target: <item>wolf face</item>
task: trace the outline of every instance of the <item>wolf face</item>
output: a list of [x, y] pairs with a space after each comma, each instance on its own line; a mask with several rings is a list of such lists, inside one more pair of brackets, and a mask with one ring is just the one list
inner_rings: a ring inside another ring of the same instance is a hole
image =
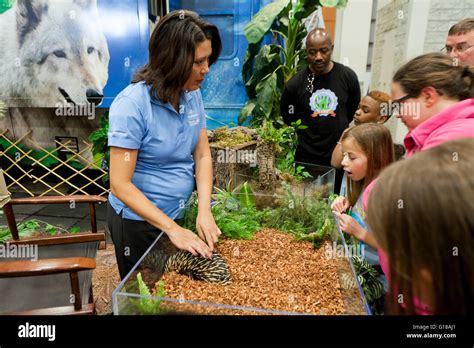
[[15, 6], [0, 16], [0, 42], [5, 49], [0, 54], [0, 75], [0, 98], [5, 99], [9, 106], [50, 107], [89, 103], [100, 104], [103, 98], [103, 90], [108, 78], [108, 65], [110, 58], [106, 39], [101, 29], [96, 0], [18, 0]]

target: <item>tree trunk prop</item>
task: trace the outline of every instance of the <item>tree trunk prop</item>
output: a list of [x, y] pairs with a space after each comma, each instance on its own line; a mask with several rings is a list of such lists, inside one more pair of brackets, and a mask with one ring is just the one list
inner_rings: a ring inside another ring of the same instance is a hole
[[275, 188], [275, 185], [277, 181], [277, 177], [275, 163], [275, 148], [274, 144], [268, 144], [264, 143], [260, 138], [257, 145], [257, 160], [259, 171], [259, 178], [258, 182], [260, 190], [269, 191]]

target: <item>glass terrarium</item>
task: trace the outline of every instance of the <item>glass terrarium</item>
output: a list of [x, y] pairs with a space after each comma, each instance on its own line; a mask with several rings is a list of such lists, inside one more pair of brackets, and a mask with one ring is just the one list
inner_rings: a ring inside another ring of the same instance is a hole
[[[215, 248], [219, 256], [209, 261], [189, 254], [182, 260], [183, 252], [176, 249], [162, 232], [113, 293], [113, 311], [117, 315], [174, 314], [229, 315], [360, 315], [371, 313], [351, 262], [351, 254], [340, 231], [337, 227], [327, 199], [321, 198], [320, 194], [301, 196], [296, 194], [289, 188], [285, 194], [265, 194], [253, 191], [246, 182], [232, 191], [220, 190], [213, 195], [213, 214], [223, 234]], [[188, 270], [207, 262], [218, 262], [219, 267], [210, 267], [205, 269], [207, 279]], [[190, 202], [184, 218], [180, 223], [188, 229], [195, 220]], [[228, 277], [225, 282], [214, 277], [223, 261]], [[185, 264], [184, 271], [172, 267]]]
[[304, 184], [304, 196], [312, 196], [316, 192], [320, 192], [322, 198], [328, 198], [330, 193], [334, 193], [335, 181], [336, 172], [334, 168], [330, 167], [299, 162], [295, 162], [296, 167], [301, 166], [310, 176], [303, 180]]
[[287, 173], [280, 173], [280, 179], [274, 181], [268, 188], [259, 175], [251, 175], [239, 173], [235, 174], [235, 178], [232, 182], [232, 187], [238, 187], [247, 181], [254, 191], [266, 194], [272, 193], [281, 194], [288, 185], [296, 196], [307, 197], [329, 198], [334, 191], [336, 173], [335, 168], [300, 162], [295, 162], [295, 173], [291, 174]]

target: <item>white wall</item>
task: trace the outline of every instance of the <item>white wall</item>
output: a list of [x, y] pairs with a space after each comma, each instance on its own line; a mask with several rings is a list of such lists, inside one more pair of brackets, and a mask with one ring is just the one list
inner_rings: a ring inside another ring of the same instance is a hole
[[413, 0], [409, 2], [408, 17], [409, 17], [408, 26], [408, 34], [406, 37], [406, 43], [405, 62], [415, 57], [424, 53], [424, 44], [426, 37], [426, 33], [428, 25], [428, 17], [430, 10], [431, 0]]
[[470, 18], [474, 17], [474, 0], [431, 0], [430, 3], [431, 3], [428, 16], [428, 26], [426, 32], [426, 36], [424, 44], [424, 52], [428, 52], [439, 51], [444, 46], [447, 34], [450, 27], [464, 18]]
[[355, 71], [359, 79], [361, 86], [361, 90], [365, 91], [369, 81], [366, 73], [367, 65], [368, 48], [369, 44], [371, 19], [373, 0], [350, 0], [345, 9], [336, 11], [336, 20], [335, 37], [333, 59], [336, 61], [348, 66]]
[[[426, 38], [426, 33], [431, 0], [393, 0], [379, 3], [376, 25], [376, 34], [374, 52], [372, 64], [371, 89], [375, 89], [390, 93], [390, 86], [392, 78], [397, 69], [407, 61], [412, 58], [423, 53], [423, 49]], [[400, 122], [394, 118], [390, 120], [386, 125], [390, 129], [395, 142], [402, 143], [407, 131], [406, 127]]]

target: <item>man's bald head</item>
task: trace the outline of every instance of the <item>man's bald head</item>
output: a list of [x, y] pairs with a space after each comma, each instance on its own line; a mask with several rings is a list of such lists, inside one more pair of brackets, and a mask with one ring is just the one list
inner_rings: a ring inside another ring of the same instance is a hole
[[325, 43], [327, 42], [331, 47], [332, 45], [332, 40], [330, 34], [326, 29], [322, 28], [315, 28], [308, 33], [306, 40], [306, 46], [308, 46], [308, 42], [310, 41], [318, 43]]
[[321, 28], [314, 28], [308, 35], [306, 41], [306, 51], [308, 63], [312, 72], [316, 74], [326, 74], [332, 69], [333, 65], [331, 61], [331, 57], [333, 48], [332, 40], [330, 34], [325, 29]]

